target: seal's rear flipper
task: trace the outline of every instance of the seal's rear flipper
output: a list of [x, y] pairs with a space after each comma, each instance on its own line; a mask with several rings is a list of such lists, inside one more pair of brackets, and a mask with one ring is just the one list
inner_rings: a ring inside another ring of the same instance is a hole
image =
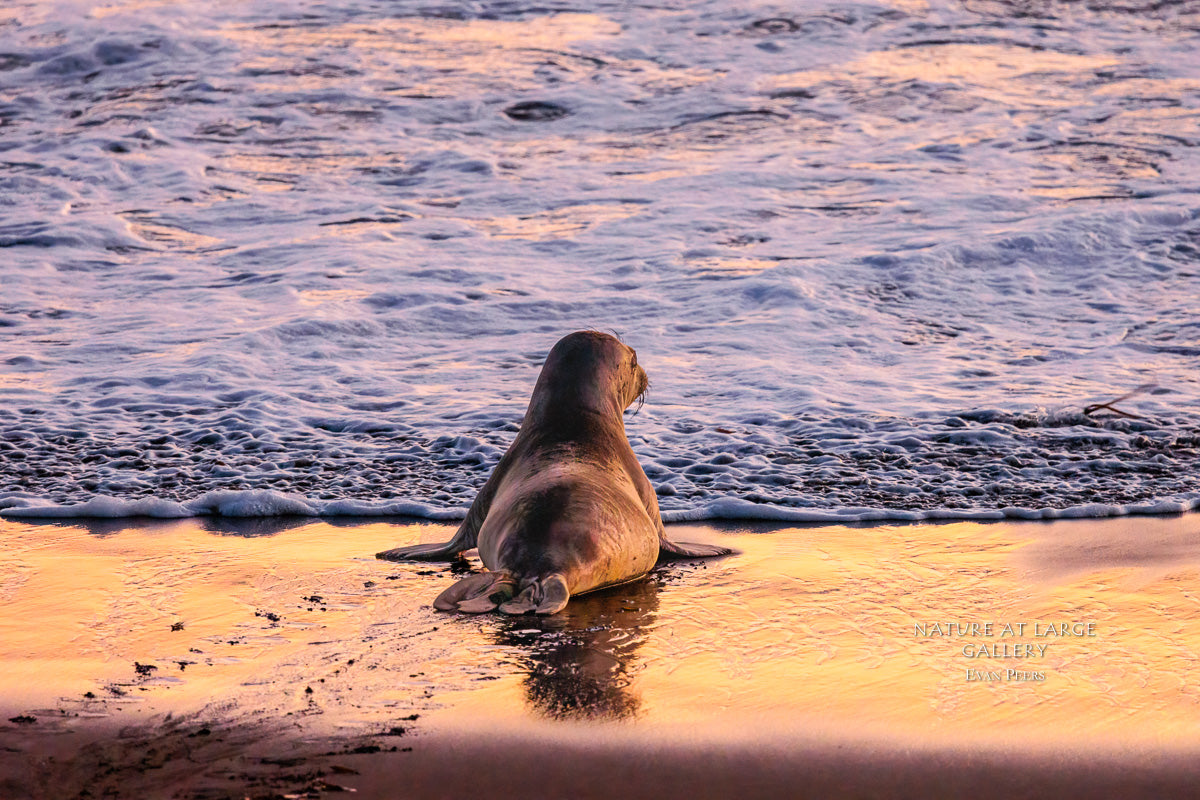
[[462, 579], [441, 593], [434, 601], [434, 608], [443, 611], [461, 611], [469, 613], [481, 613], [493, 610], [514, 596], [517, 583], [508, 571], [499, 570], [474, 574]]
[[570, 596], [566, 581], [561, 574], [554, 573], [546, 577], [529, 580], [519, 594], [511, 600], [500, 605], [499, 610], [504, 613], [516, 615], [529, 613], [546, 614], [554, 614], [566, 606]]
[[462, 551], [454, 540], [450, 542], [422, 544], [397, 548], [377, 553], [375, 558], [386, 560], [396, 561], [415, 560], [454, 560]]
[[660, 536], [660, 547], [659, 560], [673, 560], [691, 558], [699, 558], [714, 557], [732, 554], [736, 551], [729, 548], [716, 545], [682, 542], [672, 542]]

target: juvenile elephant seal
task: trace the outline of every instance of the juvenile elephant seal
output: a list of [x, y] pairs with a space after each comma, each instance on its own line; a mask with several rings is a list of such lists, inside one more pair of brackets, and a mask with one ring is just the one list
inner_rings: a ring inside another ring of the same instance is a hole
[[376, 557], [391, 560], [449, 560], [475, 546], [487, 571], [464, 578], [437, 596], [434, 607], [446, 611], [525, 613], [552, 614], [564, 608], [570, 596], [634, 580], [646, 574], [660, 558], [710, 557], [731, 553], [726, 547], [672, 542], [666, 538], [655, 493], [628, 442], [622, 416], [625, 409], [645, 392], [648, 382], [634, 350], [608, 334], [586, 330], [566, 335], [550, 351], [536, 384], [520, 432], [479, 493], [455, 536], [447, 543], [414, 545], [378, 553]]

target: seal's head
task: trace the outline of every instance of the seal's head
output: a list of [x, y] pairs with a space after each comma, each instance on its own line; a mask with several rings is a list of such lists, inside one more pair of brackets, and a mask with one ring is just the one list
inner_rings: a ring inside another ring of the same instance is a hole
[[596, 331], [580, 331], [569, 334], [558, 341], [548, 355], [531, 398], [529, 413], [538, 416], [556, 411], [583, 410], [619, 418], [624, 410], [645, 393], [649, 383], [644, 369], [638, 365], [636, 352], [612, 335]]

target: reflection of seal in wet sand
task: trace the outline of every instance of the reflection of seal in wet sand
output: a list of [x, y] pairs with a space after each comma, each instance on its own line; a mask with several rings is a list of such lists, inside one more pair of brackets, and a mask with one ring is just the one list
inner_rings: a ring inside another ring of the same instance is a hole
[[481, 612], [498, 608], [505, 613], [555, 613], [565, 606], [570, 596], [633, 580], [647, 573], [660, 557], [703, 557], [729, 554], [730, 550], [718, 546], [670, 542], [666, 537], [654, 491], [629, 444], [623, 424], [622, 412], [647, 389], [647, 378], [633, 350], [608, 334], [588, 331], [566, 335], [550, 351], [535, 388], [520, 432], [478, 495], [451, 542], [403, 547], [377, 554], [380, 559], [444, 560], [476, 546], [487, 571], [462, 579], [441, 594], [434, 602], [436, 609]]
[[513, 651], [526, 674], [522, 680], [529, 709], [547, 718], [566, 720], [612, 720], [636, 717], [641, 707], [641, 698], [632, 677], [643, 668], [637, 654], [655, 621], [658, 608], [659, 576], [652, 574], [611, 591], [597, 592], [572, 600], [563, 611], [552, 616], [536, 618], [522, 617], [509, 619], [495, 628], [494, 640]]

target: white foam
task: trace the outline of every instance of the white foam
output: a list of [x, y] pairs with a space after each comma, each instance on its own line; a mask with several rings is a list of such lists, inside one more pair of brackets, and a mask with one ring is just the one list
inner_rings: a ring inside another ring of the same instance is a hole
[[238, 491], [225, 490], [210, 492], [184, 503], [154, 498], [126, 499], [108, 496], [95, 496], [82, 503], [50, 504], [27, 498], [11, 497], [5, 501], [12, 504], [0, 510], [0, 515], [16, 518], [110, 518], [133, 517], [177, 518], [201, 516], [245, 517], [306, 516], [409, 516], [437, 520], [450, 520], [465, 517], [467, 508], [440, 508], [424, 503], [401, 501], [328, 501], [310, 500], [290, 494], [264, 490]]
[[441, 508], [430, 504], [410, 501], [378, 501], [338, 500], [320, 504], [320, 516], [407, 516], [439, 521], [460, 520], [466, 516], [468, 507]]
[[221, 491], [209, 492], [185, 505], [193, 515], [211, 514], [219, 516], [240, 517], [260, 517], [296, 515], [301, 516], [315, 516], [320, 513], [317, 506], [298, 496], [266, 490], [252, 491]]
[[3, 516], [18, 518], [117, 518], [134, 517], [179, 518], [194, 516], [196, 511], [181, 503], [155, 498], [126, 499], [107, 496], [95, 496], [82, 503], [58, 505], [32, 502], [26, 505], [15, 505], [0, 510]]
[[662, 513], [665, 523], [717, 520], [756, 520], [798, 523], [839, 524], [872, 522], [970, 521], [1081, 519], [1139, 515], [1170, 515], [1188, 512], [1200, 508], [1200, 492], [1186, 499], [1122, 505], [1094, 503], [1063, 508], [1030, 508], [1008, 507], [997, 509], [984, 508], [911, 510], [856, 508], [843, 508], [826, 510], [804, 509], [758, 504], [734, 498], [722, 498], [695, 509]]
[[[10, 502], [26, 503], [0, 509], [0, 516], [19, 518], [111, 518], [134, 517], [177, 518], [199, 516], [254, 517], [293, 516], [333, 517], [413, 517], [441, 521], [463, 519], [468, 507], [443, 508], [413, 501], [310, 501], [290, 495], [268, 491], [221, 491], [209, 493], [184, 504], [150, 497], [135, 500], [98, 496], [81, 503], [56, 505], [18, 499]], [[804, 524], [841, 524], [877, 522], [1040, 520], [1111, 517], [1133, 515], [1170, 515], [1188, 512], [1200, 508], [1200, 493], [1180, 500], [1122, 505], [1096, 503], [1060, 508], [984, 508], [912, 510], [854, 507], [830, 509], [804, 509], [751, 502], [740, 498], [725, 497], [685, 510], [666, 511], [661, 514], [665, 523], [730, 520], [754, 520]]]

